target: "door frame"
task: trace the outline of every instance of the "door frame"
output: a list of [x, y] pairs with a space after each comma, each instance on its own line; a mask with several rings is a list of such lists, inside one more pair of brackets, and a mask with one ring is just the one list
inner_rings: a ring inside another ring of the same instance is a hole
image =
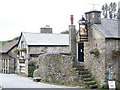
[[79, 42], [81, 43], [77, 43], [77, 56], [78, 62], [84, 62], [84, 42]]

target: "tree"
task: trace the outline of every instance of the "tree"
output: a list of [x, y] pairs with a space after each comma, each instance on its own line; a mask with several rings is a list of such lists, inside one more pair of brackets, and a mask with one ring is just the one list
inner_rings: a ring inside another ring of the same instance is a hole
[[111, 2], [109, 6], [109, 18], [112, 19], [116, 17], [116, 12], [115, 14], [117, 5], [114, 1], [114, 3]]
[[102, 9], [104, 18], [107, 18], [108, 16], [108, 4], [107, 3], [103, 5], [102, 4]]
[[20, 36], [16, 37], [13, 39], [11, 40], [19, 40], [20, 37], [18, 37]]
[[120, 19], [120, 9], [119, 7], [118, 12], [117, 19]]
[[105, 16], [105, 9], [104, 5], [102, 5], [102, 9], [103, 13], [102, 11], [103, 16]]
[[102, 10], [103, 12], [102, 13], [104, 17], [104, 18], [108, 18], [108, 14], [109, 16], [109, 18], [112, 19], [114, 18], [115, 20], [116, 16], [116, 12], [117, 4], [115, 2], [111, 2], [109, 6], [106, 2], [103, 6], [102, 4]]
[[69, 34], [69, 32], [70, 31], [66, 30], [62, 32], [60, 33], [62, 34]]

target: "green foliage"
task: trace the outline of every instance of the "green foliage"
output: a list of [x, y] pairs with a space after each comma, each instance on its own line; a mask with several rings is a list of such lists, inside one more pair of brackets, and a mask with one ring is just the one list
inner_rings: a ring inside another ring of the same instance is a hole
[[1, 46], [9, 42], [11, 42], [15, 40], [18, 40], [19, 38], [20, 37], [15, 37], [15, 38], [11, 40], [1, 41], [0, 42], [0, 46]]
[[70, 31], [66, 30], [62, 32], [60, 33], [62, 34], [69, 34], [69, 32]]
[[18, 55], [20, 54], [20, 51], [17, 49], [13, 52]]
[[25, 48], [20, 48], [22, 49], [18, 50], [26, 53], [27, 51], [27, 49]]
[[93, 50], [95, 57], [98, 57], [100, 54], [99, 50], [96, 48]]
[[[114, 3], [111, 2], [109, 6], [109, 16], [111, 20], [113, 18], [113, 16], [115, 16], [115, 11], [116, 11], [117, 4], [115, 2]], [[114, 17], [114, 18], [116, 18]]]
[[12, 39], [13, 40], [19, 40], [20, 37], [14, 37], [16, 38]]
[[30, 64], [32, 65], [28, 65], [28, 77], [33, 77], [34, 70], [36, 69], [35, 66], [36, 65]]
[[4, 45], [6, 42], [7, 41], [0, 41], [0, 46]]
[[116, 9], [117, 11], [116, 7], [117, 9], [117, 4], [115, 2], [111, 2], [109, 6], [106, 2], [103, 6], [102, 4], [102, 10], [103, 12], [102, 13], [104, 17], [104, 18], [108, 18], [108, 12], [109, 14], [109, 18], [111, 19], [116, 18]]
[[100, 86], [98, 90], [108, 90], [109, 86], [108, 88], [108, 84], [104, 84], [103, 86]]
[[78, 86], [86, 88], [86, 85], [78, 82], [62, 82], [60, 81], [50, 82], [47, 77], [42, 81], [42, 82], [50, 84], [59, 85], [72, 86]]
[[18, 49], [14, 50], [14, 54], [15, 52], [18, 56], [20, 53], [21, 52], [25, 52], [26, 54], [27, 50], [26, 48], [21, 48], [20, 50]]
[[116, 18], [120, 19], [120, 7], [118, 10], [118, 17]]
[[108, 6], [107, 2], [106, 5], [105, 3], [102, 7], [104, 19], [105, 18], [109, 17], [108, 16], [107, 12], [109, 7]]
[[[64, 30], [66, 31], [61, 32], [61, 34], [69, 34], [69, 30]], [[76, 30], [77, 33], [79, 30]]]
[[98, 49], [99, 48], [95, 48], [89, 52], [92, 54], [94, 54], [95, 57], [99, 57], [100, 53]]
[[114, 59], [118, 59], [120, 56], [120, 49], [116, 50], [115, 48], [112, 52], [112, 58]]

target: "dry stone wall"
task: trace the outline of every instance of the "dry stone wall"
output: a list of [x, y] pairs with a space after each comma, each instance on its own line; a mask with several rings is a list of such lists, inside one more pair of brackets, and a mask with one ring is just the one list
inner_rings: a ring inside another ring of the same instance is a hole
[[[34, 76], [41, 77], [42, 82], [43, 81], [47, 81], [57, 83], [64, 83], [77, 82], [79, 81], [78, 74], [75, 69], [74, 67], [73, 69], [73, 59], [71, 55], [67, 55], [55, 54], [43, 54], [45, 55], [41, 55], [40, 54], [38, 63], [39, 67], [35, 73], [34, 72]], [[36, 74], [38, 75], [35, 75]]]

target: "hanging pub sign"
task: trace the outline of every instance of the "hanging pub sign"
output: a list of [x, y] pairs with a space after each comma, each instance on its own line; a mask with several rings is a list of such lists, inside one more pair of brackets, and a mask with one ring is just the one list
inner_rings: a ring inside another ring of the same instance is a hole
[[88, 41], [88, 23], [89, 25], [88, 21], [83, 18], [80, 20], [79, 21], [79, 32], [80, 42], [84, 42]]

